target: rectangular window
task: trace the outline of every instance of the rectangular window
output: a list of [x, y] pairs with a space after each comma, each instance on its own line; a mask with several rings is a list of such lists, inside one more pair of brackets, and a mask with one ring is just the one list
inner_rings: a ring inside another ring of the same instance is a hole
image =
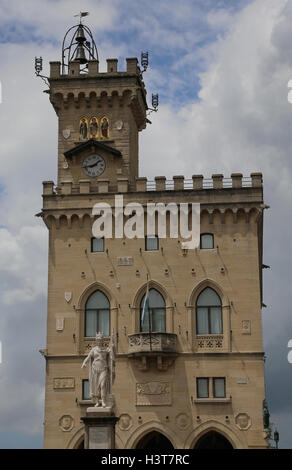
[[91, 238], [91, 252], [104, 252], [104, 238]]
[[209, 398], [209, 378], [197, 378], [197, 397], [200, 398]]
[[82, 399], [85, 400], [89, 400], [91, 399], [90, 394], [89, 380], [85, 379], [87, 380], [82, 380]]
[[154, 251], [159, 249], [159, 241], [158, 236], [154, 235], [152, 236], [146, 236], [145, 239], [145, 250], [148, 251]]
[[213, 381], [213, 392], [214, 398], [225, 398], [226, 396], [225, 378], [214, 378]]
[[200, 248], [203, 249], [213, 249], [214, 247], [214, 238], [213, 234], [201, 234], [200, 239]]

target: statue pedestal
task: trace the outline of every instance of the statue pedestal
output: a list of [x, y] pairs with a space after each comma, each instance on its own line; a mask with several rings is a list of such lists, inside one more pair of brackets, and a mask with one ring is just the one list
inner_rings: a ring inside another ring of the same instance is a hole
[[93, 407], [87, 408], [86, 415], [85, 417], [81, 418], [85, 425], [85, 449], [115, 449], [115, 424], [119, 419], [114, 414], [112, 407], [109, 406], [104, 408], [102, 407]]

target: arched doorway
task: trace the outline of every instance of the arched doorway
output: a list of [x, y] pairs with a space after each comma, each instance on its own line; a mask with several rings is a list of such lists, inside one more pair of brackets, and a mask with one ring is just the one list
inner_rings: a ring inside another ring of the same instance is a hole
[[80, 449], [84, 449], [84, 437], [81, 438], [83, 439], [80, 439], [77, 443], [75, 447], [75, 449], [82, 450]]
[[222, 435], [219, 433], [215, 431], [209, 431], [200, 438], [197, 442], [194, 448], [202, 450], [207, 449], [215, 450], [216, 449], [233, 449], [233, 447], [229, 441]]
[[136, 449], [167, 451], [175, 450], [171, 442], [162, 434], [156, 431], [152, 431], [141, 438], [136, 447]]

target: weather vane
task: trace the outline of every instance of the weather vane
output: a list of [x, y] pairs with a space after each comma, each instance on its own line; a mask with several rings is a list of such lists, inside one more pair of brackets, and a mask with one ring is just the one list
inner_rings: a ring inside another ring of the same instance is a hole
[[88, 16], [90, 13], [88, 12], [81, 12], [80, 10], [80, 13], [73, 16], [75, 17], [79, 17], [80, 19], [80, 25], [82, 22], [82, 17]]

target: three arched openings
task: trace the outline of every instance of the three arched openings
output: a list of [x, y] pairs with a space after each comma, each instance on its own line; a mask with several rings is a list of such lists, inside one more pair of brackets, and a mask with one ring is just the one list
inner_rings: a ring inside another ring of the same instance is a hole
[[[220, 298], [216, 291], [210, 287], [206, 287], [198, 296], [196, 302], [196, 333], [201, 335], [208, 334], [222, 334], [223, 329], [222, 322], [222, 303]], [[110, 332], [110, 303], [108, 297], [100, 290], [95, 290], [88, 298], [85, 305], [85, 337], [94, 337], [97, 332], [102, 332], [105, 336], [109, 336]], [[145, 298], [146, 292], [142, 298], [139, 305], [140, 317], [140, 331], [145, 332], [151, 331], [154, 332], [166, 332], [166, 304], [164, 296], [155, 288], [150, 288], [148, 296], [148, 303]]]

